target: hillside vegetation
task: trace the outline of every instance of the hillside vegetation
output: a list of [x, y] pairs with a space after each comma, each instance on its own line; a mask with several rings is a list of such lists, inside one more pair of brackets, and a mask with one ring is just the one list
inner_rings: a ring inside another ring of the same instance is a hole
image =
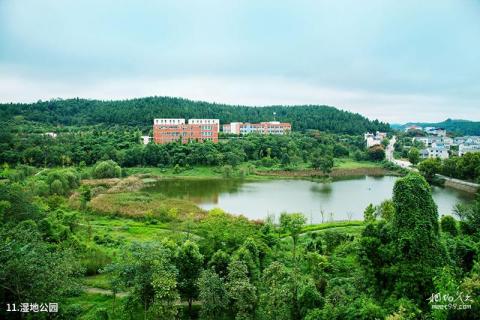
[[456, 120], [450, 119], [441, 122], [435, 123], [424, 123], [416, 122], [408, 123], [398, 127], [399, 129], [403, 129], [409, 126], [414, 125], [419, 126], [423, 128], [428, 127], [439, 127], [444, 128], [448, 131], [460, 135], [480, 135], [480, 121]]
[[64, 125], [71, 126], [104, 124], [134, 126], [144, 129], [150, 128], [153, 118], [219, 118], [221, 123], [236, 122], [256, 122], [273, 120], [273, 113], [276, 113], [276, 120], [292, 123], [293, 130], [302, 131], [313, 129], [337, 133], [354, 134], [361, 134], [367, 131], [390, 131], [389, 125], [376, 120], [372, 121], [360, 115], [323, 105], [248, 107], [193, 101], [179, 98], [161, 97], [148, 97], [136, 99], [117, 101], [106, 101], [79, 99], [41, 101], [29, 104], [12, 103], [8, 104], [0, 104], [0, 119], [5, 120], [11, 119], [16, 116], [22, 116], [27, 120], [54, 125]]

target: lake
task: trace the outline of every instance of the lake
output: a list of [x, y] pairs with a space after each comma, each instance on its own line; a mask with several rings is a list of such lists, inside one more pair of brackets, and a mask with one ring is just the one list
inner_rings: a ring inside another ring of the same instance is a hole
[[[310, 223], [319, 223], [323, 221], [338, 220], [363, 220], [363, 210], [371, 203], [375, 205], [379, 204], [384, 200], [391, 198], [393, 187], [397, 177], [389, 176], [374, 177], [370, 175], [327, 182], [304, 180], [280, 179], [260, 181], [253, 181], [234, 179], [167, 179], [159, 181], [153, 186], [146, 189], [150, 192], [159, 192], [167, 196], [191, 200], [204, 209], [220, 208], [232, 214], [242, 214], [251, 219], [262, 219], [270, 215], [278, 216], [282, 212], [302, 212], [308, 219]], [[433, 186], [433, 197], [439, 209], [439, 215], [452, 213], [452, 208], [456, 203], [468, 201], [473, 198], [473, 195], [452, 189]]]

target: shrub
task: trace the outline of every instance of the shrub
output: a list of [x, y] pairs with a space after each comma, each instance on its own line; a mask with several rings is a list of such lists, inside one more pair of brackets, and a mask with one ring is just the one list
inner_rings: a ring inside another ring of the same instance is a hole
[[326, 243], [326, 250], [328, 253], [332, 253], [335, 249], [337, 247], [341, 244], [348, 241], [352, 241], [353, 240], [353, 236], [340, 232], [336, 231], [332, 231], [328, 230], [323, 235], [324, 242]]
[[94, 275], [98, 274], [100, 270], [110, 263], [111, 263], [111, 258], [101, 250], [97, 248], [89, 248], [84, 254], [82, 260], [82, 265], [86, 271], [86, 275]]
[[373, 161], [380, 161], [384, 159], [385, 159], [385, 153], [384, 148], [380, 145], [376, 145], [371, 147], [367, 151], [369, 159]]
[[106, 160], [108, 161], [102, 161], [96, 164], [93, 170], [93, 177], [98, 179], [107, 178], [114, 178], [121, 177], [122, 171], [120, 166], [115, 162], [111, 160]]
[[442, 216], [440, 224], [441, 226], [441, 230], [442, 232], [450, 234], [451, 236], [455, 236], [459, 233], [458, 232], [457, 224], [455, 220], [452, 216], [446, 215], [448, 216]]
[[222, 169], [223, 176], [226, 178], [227, 178], [231, 177], [233, 173], [233, 169], [231, 165], [224, 165]]

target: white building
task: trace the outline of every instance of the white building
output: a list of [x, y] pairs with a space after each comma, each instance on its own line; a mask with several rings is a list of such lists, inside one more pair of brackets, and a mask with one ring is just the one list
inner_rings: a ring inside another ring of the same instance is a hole
[[425, 127], [424, 130], [427, 134], [441, 137], [445, 137], [446, 135], [446, 131], [444, 128], [430, 127]]
[[474, 152], [480, 152], [480, 144], [460, 144], [459, 146], [459, 150], [458, 152], [459, 156], [462, 156], [469, 152], [473, 153]]
[[241, 122], [232, 122], [229, 124], [225, 124], [222, 129], [224, 133], [237, 134], [237, 135], [240, 134], [240, 128], [243, 123]]
[[146, 145], [150, 143], [152, 139], [152, 137], [148, 136], [142, 136], [143, 144]]
[[375, 135], [372, 133], [368, 133], [368, 132], [364, 134], [364, 140], [366, 141], [367, 147], [368, 148], [369, 148], [376, 145], [380, 145], [383, 140], [387, 137], [387, 134], [384, 132], [378, 132], [378, 130], [375, 134]]
[[434, 158], [447, 159], [449, 156], [448, 151], [446, 148], [442, 147], [431, 147], [421, 150], [420, 154], [421, 158]]
[[448, 137], [438, 136], [429, 136], [427, 137], [414, 137], [413, 140], [422, 142], [426, 147], [430, 147], [433, 145], [438, 144], [436, 145], [441, 144], [450, 147], [453, 143], [454, 142], [452, 138]]
[[52, 138], [57, 138], [57, 133], [53, 132], [47, 132], [42, 135], [47, 136], [48, 136]]

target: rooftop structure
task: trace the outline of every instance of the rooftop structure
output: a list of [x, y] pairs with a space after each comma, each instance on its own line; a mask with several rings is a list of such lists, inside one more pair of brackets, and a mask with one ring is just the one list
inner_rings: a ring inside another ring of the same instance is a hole
[[186, 123], [185, 119], [172, 119], [164, 118], [162, 119], [154, 119], [153, 130], [153, 139], [155, 143], [160, 144], [175, 142], [187, 143], [191, 141], [197, 141], [201, 142], [206, 141], [218, 142], [219, 120], [217, 119], [191, 119]]
[[216, 125], [217, 127], [217, 132], [218, 132], [220, 128], [220, 124], [219, 119], [189, 119], [188, 122], [188, 124], [201, 124]]

